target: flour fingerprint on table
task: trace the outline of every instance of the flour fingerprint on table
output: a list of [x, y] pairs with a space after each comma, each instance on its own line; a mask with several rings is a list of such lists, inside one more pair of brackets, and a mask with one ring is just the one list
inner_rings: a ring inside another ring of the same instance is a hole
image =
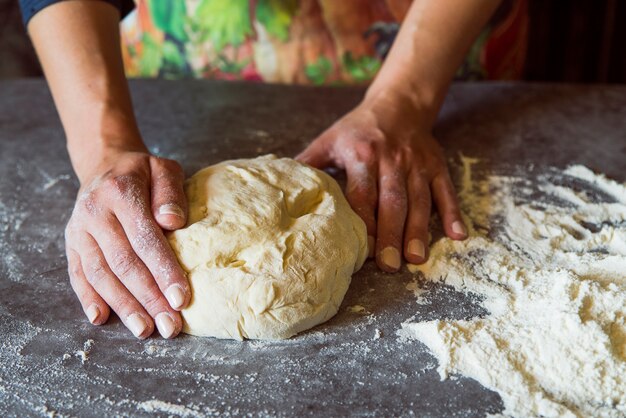
[[484, 162], [462, 156], [463, 168], [460, 201], [471, 236], [463, 242], [443, 238], [432, 244], [430, 260], [422, 266], [408, 266], [417, 275], [410, 287], [421, 302], [428, 300], [433, 281], [476, 296], [487, 313], [471, 319], [439, 319], [421, 322], [412, 319], [403, 324], [400, 335], [417, 339], [426, 345], [439, 362], [438, 370], [442, 379], [454, 373], [475, 379], [486, 387], [499, 392], [505, 406], [504, 415], [557, 417], [572, 416], [619, 417], [626, 413], [626, 184], [620, 184], [579, 165], [562, 170], [551, 168], [540, 170], [519, 167], [516, 175], [498, 175], [497, 171], [477, 170]]

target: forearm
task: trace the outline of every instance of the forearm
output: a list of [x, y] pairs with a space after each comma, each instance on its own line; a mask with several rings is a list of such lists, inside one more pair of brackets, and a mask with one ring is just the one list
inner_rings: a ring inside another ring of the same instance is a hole
[[96, 157], [111, 149], [122, 149], [145, 150], [135, 120], [120, 51], [119, 26], [119, 11], [108, 3], [93, 1], [65, 1], [47, 7], [32, 18], [28, 28], [46, 76], [67, 137], [69, 153], [75, 170], [80, 180], [88, 176]]
[[385, 100], [386, 96], [400, 94], [412, 102], [415, 107], [427, 113], [427, 124], [433, 124], [452, 78], [478, 34], [499, 5], [501, 0], [414, 0], [389, 55], [375, 80], [368, 91], [367, 97]]

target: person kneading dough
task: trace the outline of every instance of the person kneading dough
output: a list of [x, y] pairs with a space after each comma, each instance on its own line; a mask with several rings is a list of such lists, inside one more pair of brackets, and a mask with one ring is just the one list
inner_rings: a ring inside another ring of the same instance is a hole
[[188, 307], [182, 310], [184, 325], [183, 331], [190, 334], [222, 338], [279, 339], [287, 338], [327, 320], [336, 314], [350, 283], [352, 274], [362, 266], [368, 254], [367, 233], [365, 224], [350, 207], [336, 181], [323, 172], [292, 160], [271, 155], [254, 159], [227, 161], [201, 170], [186, 182], [185, 189], [189, 202], [189, 217], [187, 226], [169, 234], [168, 239], [179, 261], [187, 273], [192, 289], [192, 298]]
[[[183, 329], [196, 334], [238, 338], [282, 338], [325, 320], [335, 313], [354, 270], [362, 264], [367, 243], [368, 256], [385, 274], [401, 272], [403, 261], [420, 265], [428, 260], [430, 218], [436, 207], [445, 236], [458, 241], [468, 237], [444, 151], [432, 132], [448, 88], [468, 52], [481, 50], [497, 27], [491, 22], [475, 48], [471, 46], [491, 17], [500, 22], [516, 9], [499, 0], [421, 0], [389, 2], [293, 2], [285, 28], [286, 39], [270, 34], [272, 46], [288, 53], [269, 67], [287, 81], [330, 84], [371, 82], [355, 106], [329, 126], [324, 126], [295, 159], [309, 166], [273, 158], [225, 163], [203, 171], [186, 185], [192, 205], [190, 220], [184, 188], [184, 172], [179, 162], [151, 153], [138, 126], [125, 71], [124, 56], [145, 59], [141, 54], [122, 54], [119, 21], [134, 5], [133, 0], [97, 1], [20, 0], [25, 22], [43, 68], [67, 138], [67, 149], [80, 186], [65, 234], [69, 281], [88, 320], [95, 325], [104, 325], [114, 312], [137, 339], [147, 339], [156, 329], [163, 338], [175, 338]], [[243, 54], [233, 62], [234, 72], [224, 70], [223, 50], [266, 45], [267, 19], [281, 19], [278, 5], [257, 16], [258, 2], [223, 2], [225, 9], [197, 21], [198, 25], [177, 25], [174, 34], [156, 26], [152, 11], [164, 12], [164, 4], [182, 4], [172, 22], [190, 20], [183, 2], [141, 2], [141, 20], [161, 34], [156, 47], [173, 46], [178, 65], [163, 57], [149, 71], [168, 78], [172, 67], [180, 68], [187, 76], [237, 78], [270, 71], [266, 61], [274, 54]], [[230, 112], [236, 104], [250, 106], [251, 122], [267, 115], [267, 110], [237, 96], [225, 103], [209, 88], [189, 97], [184, 109], [195, 110], [194, 100], [214, 100], [217, 112]], [[204, 36], [190, 26], [216, 31], [234, 24], [242, 35], [216, 43], [216, 36]], [[307, 166], [319, 169], [334, 167], [346, 171], [345, 199], [329, 177]], [[300, 105], [317, 121], [316, 113], [335, 99], [334, 93], [328, 100]], [[268, 86], [258, 104], [283, 99], [283, 90]], [[326, 36], [338, 21], [348, 30], [338, 38]], [[330, 64], [330, 71], [309, 71], [321, 62]], [[248, 30], [235, 19], [246, 15]], [[242, 150], [231, 147], [229, 157], [237, 157]], [[140, 50], [141, 43], [132, 42], [132, 51]], [[510, 44], [525, 45], [517, 37]], [[295, 115], [276, 115], [290, 120]]]

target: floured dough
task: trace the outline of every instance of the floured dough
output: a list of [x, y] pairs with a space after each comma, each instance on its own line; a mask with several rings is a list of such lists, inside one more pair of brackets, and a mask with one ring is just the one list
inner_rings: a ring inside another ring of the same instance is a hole
[[325, 173], [289, 159], [269, 155], [255, 159], [227, 161], [201, 170], [186, 182], [186, 192], [189, 202], [189, 218], [187, 227], [169, 234], [169, 241], [183, 267], [187, 272], [193, 291], [192, 303], [182, 313], [185, 322], [184, 332], [195, 335], [239, 339], [283, 339], [321, 323], [335, 315], [351, 281], [351, 275], [361, 267], [367, 255], [367, 236], [365, 224], [351, 209], [336, 181]]

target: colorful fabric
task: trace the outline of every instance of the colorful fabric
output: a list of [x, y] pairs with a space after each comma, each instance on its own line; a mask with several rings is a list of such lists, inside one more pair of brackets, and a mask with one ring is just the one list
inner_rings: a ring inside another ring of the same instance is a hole
[[[136, 9], [122, 21], [122, 49], [128, 77], [201, 78], [321, 85], [326, 84], [366, 84], [375, 76], [392, 44], [412, 0], [138, 0]], [[528, 23], [526, 0], [506, 1], [475, 43], [458, 74], [462, 79], [512, 79], [521, 77], [525, 58]]]

